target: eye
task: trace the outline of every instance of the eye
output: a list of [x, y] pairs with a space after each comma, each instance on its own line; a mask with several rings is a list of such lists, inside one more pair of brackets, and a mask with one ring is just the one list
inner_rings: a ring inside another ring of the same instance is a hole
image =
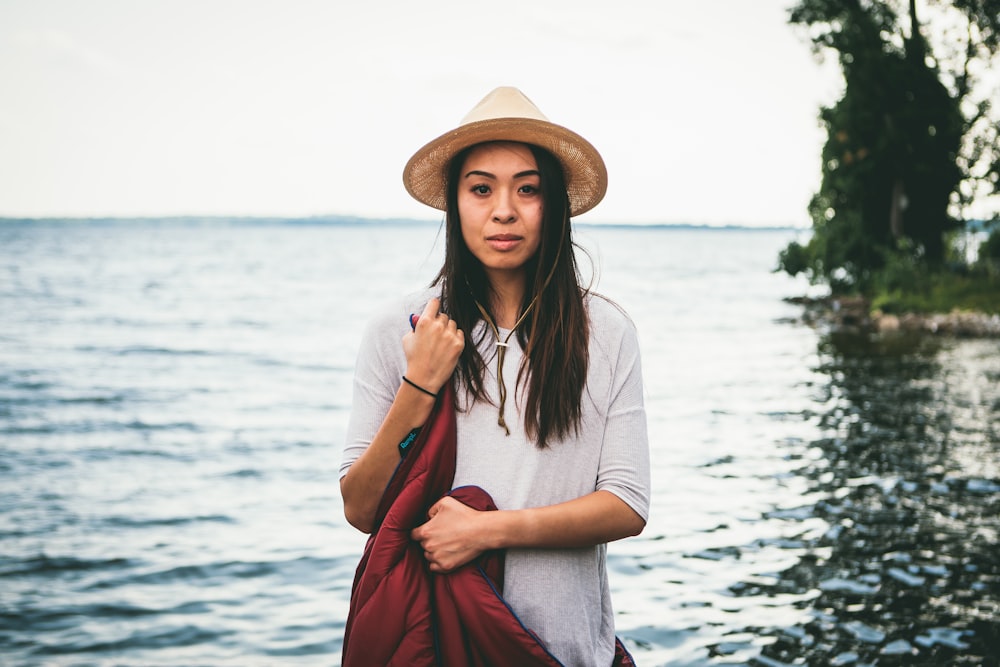
[[518, 190], [519, 193], [531, 195], [538, 194], [539, 192], [539, 187], [534, 184], [525, 184], [520, 186]]
[[490, 190], [489, 186], [482, 184], [471, 186], [470, 191], [473, 193], [479, 195], [485, 195], [489, 194]]

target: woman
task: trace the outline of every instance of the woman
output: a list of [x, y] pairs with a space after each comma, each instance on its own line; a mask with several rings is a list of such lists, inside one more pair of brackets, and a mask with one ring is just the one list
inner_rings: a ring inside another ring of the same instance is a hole
[[[605, 564], [606, 542], [641, 533], [649, 510], [649, 460], [638, 345], [633, 323], [614, 304], [580, 287], [569, 220], [595, 206], [606, 192], [606, 169], [598, 152], [582, 137], [550, 121], [516, 88], [498, 88], [481, 101], [456, 129], [430, 142], [413, 156], [404, 170], [404, 184], [415, 199], [446, 212], [447, 237], [444, 263], [431, 288], [388, 308], [368, 326], [358, 360], [353, 410], [340, 474], [346, 518], [359, 530], [372, 532], [380, 498], [400, 460], [400, 444], [427, 420], [439, 391], [449, 382], [456, 389], [457, 449], [454, 487], [476, 485], [491, 495], [500, 511], [479, 512], [447, 496], [431, 506], [426, 523], [412, 530], [433, 573], [448, 573], [492, 549], [506, 550], [503, 596], [524, 625], [534, 631], [552, 654], [566, 665], [611, 665], [615, 650], [614, 624]], [[419, 313], [411, 330], [410, 313]]]

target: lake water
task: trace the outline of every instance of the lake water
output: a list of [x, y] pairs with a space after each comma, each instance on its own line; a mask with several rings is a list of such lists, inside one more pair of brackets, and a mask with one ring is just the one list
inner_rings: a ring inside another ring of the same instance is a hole
[[[114, 223], [0, 223], [0, 664], [12, 665], [337, 665], [353, 575], [364, 541], [343, 519], [336, 472], [349, 409], [352, 369], [360, 332], [375, 303], [422, 286], [437, 270], [442, 244], [436, 224], [325, 225], [127, 221]], [[797, 234], [793, 231], [579, 227], [576, 238], [592, 255], [598, 289], [627, 308], [640, 330], [653, 461], [653, 512], [644, 534], [608, 548], [618, 630], [640, 665], [997, 665], [1000, 643], [1000, 342], [985, 340], [882, 339], [809, 328], [785, 298], [805, 293], [809, 285], [772, 272], [777, 251]]]

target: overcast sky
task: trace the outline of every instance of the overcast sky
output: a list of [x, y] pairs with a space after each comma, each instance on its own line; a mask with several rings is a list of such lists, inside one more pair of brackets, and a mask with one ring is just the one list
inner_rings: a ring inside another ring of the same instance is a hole
[[410, 199], [401, 184], [401, 169], [415, 149], [453, 127], [492, 87], [519, 86], [550, 119], [584, 135], [603, 153], [609, 169], [609, 191], [603, 203], [580, 219], [597, 222], [809, 225], [805, 208], [819, 181], [819, 151], [824, 138], [816, 120], [819, 106], [836, 99], [840, 84], [835, 70], [816, 63], [802, 34], [785, 22], [789, 0], [509, 0], [502, 2], [383, 0], [0, 0], [0, 216], [266, 215], [299, 216], [334, 214], [438, 220], [441, 214]]

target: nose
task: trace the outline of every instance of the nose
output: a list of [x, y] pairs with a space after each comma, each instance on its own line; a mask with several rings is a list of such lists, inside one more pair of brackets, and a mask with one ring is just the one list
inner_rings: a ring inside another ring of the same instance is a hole
[[513, 222], [516, 218], [516, 208], [513, 201], [514, 193], [505, 187], [497, 191], [495, 198], [495, 202], [493, 214], [493, 221], [501, 223], [508, 223]]

